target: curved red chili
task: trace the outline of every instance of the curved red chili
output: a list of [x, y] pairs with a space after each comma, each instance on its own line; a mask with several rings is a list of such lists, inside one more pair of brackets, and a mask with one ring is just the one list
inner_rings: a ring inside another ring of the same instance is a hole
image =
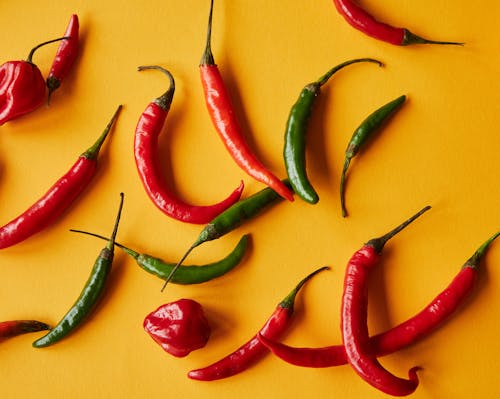
[[[481, 259], [489, 246], [500, 234], [498, 231], [483, 244], [463, 266], [448, 286], [431, 301], [427, 306], [414, 316], [385, 332], [370, 337], [369, 344], [377, 357], [393, 353], [412, 344], [425, 337], [450, 317], [465, 300], [471, 292], [476, 282]], [[346, 351], [344, 345], [335, 345], [318, 348], [302, 348], [292, 347], [269, 339], [263, 336], [258, 337], [276, 356], [287, 362], [298, 366], [319, 368], [343, 365], [347, 363]]]
[[164, 94], [151, 102], [140, 117], [135, 132], [134, 152], [137, 169], [145, 190], [155, 205], [168, 216], [187, 223], [202, 224], [207, 223], [233, 204], [239, 200], [244, 186], [243, 182], [225, 199], [217, 204], [206, 206], [197, 206], [188, 204], [175, 197], [166, 186], [161, 176], [158, 159], [156, 155], [157, 151], [158, 137], [162, 130], [172, 101], [175, 89], [175, 82], [170, 72], [160, 66], [141, 66], [138, 70], [153, 69], [162, 71], [170, 80], [170, 86]]
[[120, 105], [105, 129], [97, 141], [86, 151], [82, 154], [71, 168], [37, 201], [32, 206], [19, 216], [0, 228], [0, 249], [6, 248], [22, 241], [33, 235], [52, 223], [68, 208], [89, 183], [95, 174], [97, 165], [97, 159], [100, 149], [120, 111], [122, 106]]
[[428, 40], [414, 34], [407, 29], [392, 26], [377, 20], [365, 10], [359, 6], [352, 0], [333, 0], [337, 10], [351, 26], [364, 33], [379, 40], [387, 42], [391, 44], [403, 46], [413, 44], [430, 44], [453, 45], [463, 45], [463, 43]]
[[294, 309], [294, 304], [296, 296], [304, 284], [315, 275], [321, 271], [329, 269], [329, 267], [323, 267], [316, 270], [307, 276], [280, 302], [275, 310], [258, 333], [248, 341], [233, 352], [220, 360], [204, 368], [190, 371], [187, 377], [198, 380], [208, 381], [225, 378], [229, 377], [245, 370], [257, 361], [269, 351], [259, 340], [258, 335], [259, 333], [271, 339], [276, 339], [283, 334], [290, 324]]
[[48, 89], [48, 97], [47, 101], [49, 102], [52, 94], [60, 85], [71, 69], [78, 55], [79, 49], [79, 20], [77, 15], [73, 14], [70, 18], [64, 35], [66, 38], [61, 42], [57, 51], [50, 70], [46, 80], [46, 85]]
[[202, 85], [204, 91], [206, 104], [212, 121], [216, 129], [228, 151], [235, 161], [244, 171], [257, 180], [269, 186], [281, 196], [290, 201], [294, 201], [293, 193], [286, 185], [264, 166], [252, 151], [245, 139], [228, 92], [218, 68], [214, 61], [210, 46], [213, 4], [213, 0], [211, 0], [206, 47], [199, 66]]
[[0, 126], [6, 122], [33, 111], [39, 107], [44, 101], [46, 89], [44, 79], [38, 67], [32, 62], [32, 58], [36, 50], [47, 44], [64, 39], [65, 38], [58, 38], [40, 44], [33, 48], [25, 61], [8, 61], [0, 66]]
[[423, 213], [431, 208], [426, 207], [391, 231], [383, 236], [369, 241], [350, 258], [346, 270], [342, 300], [341, 323], [342, 337], [346, 352], [348, 362], [361, 378], [378, 389], [388, 394], [402, 396], [411, 394], [418, 387], [417, 366], [409, 371], [409, 379], [399, 378], [387, 371], [378, 361], [370, 346], [367, 324], [367, 318], [368, 278], [372, 269], [376, 266], [383, 248], [387, 241], [413, 221]]

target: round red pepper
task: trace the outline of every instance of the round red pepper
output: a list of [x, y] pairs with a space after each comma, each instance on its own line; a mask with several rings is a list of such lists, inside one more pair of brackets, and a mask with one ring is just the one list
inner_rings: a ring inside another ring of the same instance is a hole
[[185, 357], [192, 351], [201, 348], [205, 346], [209, 338], [211, 330], [201, 305], [196, 301], [189, 299], [180, 299], [180, 300], [163, 305], [146, 317], [143, 324], [144, 328], [159, 345], [167, 352], [177, 357]]

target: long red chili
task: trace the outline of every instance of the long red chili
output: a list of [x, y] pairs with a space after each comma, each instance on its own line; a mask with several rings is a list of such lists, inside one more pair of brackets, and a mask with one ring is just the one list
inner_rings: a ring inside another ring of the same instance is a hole
[[41, 331], [50, 329], [50, 326], [42, 322], [35, 320], [12, 320], [0, 322], [0, 341], [4, 339], [22, 334]]
[[271, 339], [278, 339], [285, 331], [290, 324], [294, 310], [294, 305], [296, 296], [304, 284], [315, 275], [321, 271], [329, 269], [329, 267], [323, 267], [314, 271], [299, 282], [296, 286], [278, 305], [275, 310], [258, 333], [248, 341], [233, 352], [220, 360], [204, 368], [193, 370], [188, 373], [188, 378], [205, 381], [208, 381], [230, 377], [245, 370], [270, 351], [259, 340], [258, 335], [261, 334]]
[[211, 32], [212, 22], [213, 0], [211, 0], [206, 45], [199, 67], [202, 85], [204, 91], [206, 104], [213, 123], [228, 151], [235, 161], [244, 171], [257, 180], [269, 186], [280, 195], [290, 201], [295, 200], [292, 191], [279, 179], [270, 171], [265, 167], [252, 151], [245, 139], [228, 92], [220, 72], [215, 62], [211, 49]]
[[32, 206], [19, 216], [0, 228], [0, 249], [6, 248], [24, 240], [48, 226], [60, 216], [73, 202], [89, 183], [95, 174], [97, 166], [97, 160], [100, 149], [119, 113], [122, 106], [120, 105], [117, 109], [112, 118], [99, 138], [90, 148], [81, 155], [70, 169], [37, 201]]
[[49, 103], [52, 94], [60, 85], [71, 69], [78, 55], [79, 49], [79, 20], [77, 15], [73, 14], [70, 18], [64, 36], [66, 37], [60, 44], [57, 51], [50, 70], [46, 80], [46, 85], [48, 89], [48, 101]]
[[[446, 321], [464, 302], [474, 287], [480, 267], [480, 260], [490, 245], [500, 234], [498, 231], [478, 248], [474, 254], [466, 261], [449, 285], [440, 293], [424, 308], [414, 316], [385, 332], [376, 335], [370, 338], [370, 345], [376, 356], [383, 356], [397, 351], [415, 343], [426, 336]], [[287, 362], [298, 366], [319, 368], [343, 365], [347, 363], [346, 351], [344, 345], [335, 345], [318, 348], [305, 348], [292, 347], [279, 342], [273, 341], [263, 336], [258, 337], [276, 356]]]
[[139, 71], [150, 69], [160, 70], [170, 79], [170, 86], [163, 95], [150, 102], [138, 121], [135, 133], [134, 153], [137, 169], [145, 190], [155, 205], [168, 216], [187, 223], [206, 224], [230, 206], [239, 200], [244, 186], [243, 182], [225, 199], [217, 204], [206, 206], [197, 206], [188, 204], [177, 198], [167, 187], [161, 175], [157, 154], [158, 138], [164, 126], [172, 101], [175, 89], [175, 80], [169, 71], [159, 66], [140, 66]]
[[430, 44], [453, 45], [463, 45], [463, 43], [428, 40], [414, 34], [407, 29], [392, 26], [377, 20], [365, 10], [359, 6], [352, 0], [333, 0], [337, 10], [350, 25], [364, 33], [379, 40], [387, 42], [391, 44], [403, 46], [413, 44]]
[[418, 378], [416, 372], [418, 368], [414, 367], [409, 372], [409, 379], [400, 378], [392, 374], [381, 365], [372, 351], [369, 339], [367, 320], [368, 279], [371, 271], [377, 264], [385, 243], [423, 213], [430, 209], [429, 205], [400, 225], [383, 236], [369, 241], [351, 257], [347, 265], [344, 283], [344, 290], [342, 299], [341, 322], [342, 337], [346, 352], [348, 362], [361, 378], [373, 386], [386, 393], [397, 396], [410, 395], [418, 387]]

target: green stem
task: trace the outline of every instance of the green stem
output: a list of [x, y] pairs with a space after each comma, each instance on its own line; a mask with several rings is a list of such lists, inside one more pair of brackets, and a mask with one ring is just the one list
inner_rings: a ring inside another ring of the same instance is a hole
[[139, 66], [137, 71], [149, 70], [153, 69], [154, 70], [158, 70], [162, 72], [169, 78], [170, 84], [166, 92], [162, 95], [153, 100], [155, 104], [156, 104], [165, 111], [168, 112], [170, 108], [173, 98], [175, 90], [175, 81], [172, 74], [166, 69], [159, 66], [154, 65], [150, 66]]
[[437, 41], [431, 40], [426, 39], [414, 34], [411, 32], [405, 29], [402, 45], [421, 44], [427, 44], [450, 45], [458, 45], [463, 46], [464, 44], [465, 43], [459, 42]]
[[213, 55], [211, 49], [211, 36], [212, 26], [213, 6], [214, 0], [211, 0], [209, 14], [207, 31], [205, 47], [200, 63], [200, 65], [215, 65], [215, 63]]
[[37, 50], [41, 47], [51, 43], [67, 39], [71, 38], [69, 37], [60, 37], [62, 38], [53, 39], [39, 44], [33, 48], [31, 50], [29, 53], [27, 58], [26, 61], [32, 64], [33, 64], [32, 59], [35, 52]]
[[327, 82], [331, 76], [341, 69], [347, 66], [355, 63], [366, 62], [370, 62], [378, 64], [381, 68], [383, 65], [383, 63], [375, 59], [369, 58], [362, 58], [358, 59], [355, 59], [347, 61], [336, 66], [332, 68], [315, 82], [313, 83], [321, 86], [323, 85]]
[[279, 306], [286, 309], [293, 311], [294, 304], [296, 296], [304, 284], [317, 274], [322, 271], [331, 269], [327, 265], [318, 269], [311, 273], [299, 282], [291, 292], [280, 302]]
[[[137, 252], [127, 247], [126, 246], [115, 241], [114, 245], [118, 247], [121, 249], [129, 255], [136, 259], [141, 255]], [[70, 229], [69, 231], [87, 235], [102, 239], [103, 240], [109, 241], [111, 239], [110, 238], [94, 233], [86, 231], [75, 229]]]
[[112, 234], [110, 238], [106, 247], [110, 252], [114, 249], [116, 234], [117, 236], [118, 227], [123, 207], [124, 197], [124, 193], [120, 193], [120, 202], [119, 207], [114, 226]]
[[389, 240], [406, 227], [416, 219], [431, 208], [431, 206], [426, 206], [421, 210], [417, 213], [395, 228], [386, 234], [378, 238], [372, 239], [365, 244], [372, 247], [373, 247], [377, 253], [380, 253], [387, 242]]
[[112, 127], [118, 116], [121, 109], [122, 109], [122, 105], [119, 105], [114, 114], [101, 135], [93, 145], [84, 152], [81, 156], [87, 159], [94, 160], [96, 159], [99, 153], [101, 147], [109, 133]]
[[480, 260], [492, 242], [499, 236], [500, 236], [500, 232], [497, 232], [479, 247], [473, 255], [465, 263], [462, 267], [463, 268], [469, 267], [475, 269], [479, 267]]
[[170, 281], [179, 267], [181, 266], [184, 261], [194, 248], [201, 244], [202, 243], [195, 242], [186, 252], [173, 268], [168, 275], [161, 289], [161, 292], [163, 292], [167, 285]]

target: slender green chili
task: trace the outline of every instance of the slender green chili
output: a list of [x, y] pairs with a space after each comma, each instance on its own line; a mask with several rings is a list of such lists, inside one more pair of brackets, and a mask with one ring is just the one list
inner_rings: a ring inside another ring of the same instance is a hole
[[[205, 282], [221, 276], [233, 269], [240, 263], [244, 256], [248, 246], [249, 236], [248, 234], [242, 237], [234, 249], [224, 258], [219, 261], [205, 265], [181, 266], [171, 278], [172, 283], [187, 285], [190, 284], [197, 284]], [[136, 263], [147, 272], [163, 279], [167, 278], [175, 266], [175, 263], [168, 263], [159, 258], [146, 254], [141, 254], [115, 241], [116, 246], [135, 259]], [[106, 240], [106, 237], [93, 233], [75, 229], [71, 229], [70, 231], [89, 235]]]
[[285, 132], [284, 149], [283, 153], [287, 174], [293, 189], [297, 195], [305, 201], [312, 204], [317, 203], [319, 199], [318, 195], [312, 186], [308, 178], [306, 171], [306, 134], [309, 121], [315, 101], [320, 93], [320, 89], [329, 79], [334, 74], [341, 69], [351, 64], [363, 62], [371, 62], [383, 66], [380, 61], [369, 58], [361, 58], [347, 61], [332, 68], [324, 75], [314, 82], [307, 84], [302, 90], [297, 100], [290, 111], [286, 126]]
[[352, 158], [357, 154], [362, 146], [404, 103], [406, 99], [406, 95], [403, 95], [386, 104], [369, 115], [359, 126], [354, 132], [348, 144], [345, 154], [345, 159], [340, 182], [340, 193], [342, 213], [343, 218], [347, 216], [347, 211], [345, 203], [345, 186], [346, 174]]
[[123, 192], [120, 195], [120, 203], [112, 234], [105, 248], [102, 249], [94, 264], [92, 271], [79, 297], [59, 323], [45, 335], [31, 344], [37, 348], [45, 347], [53, 344], [59, 341], [71, 333], [78, 328], [94, 309], [100, 298], [104, 290], [109, 273], [112, 265], [114, 254], [114, 246], [123, 204]]
[[[283, 198], [272, 189], [268, 187], [260, 191], [245, 199], [241, 200], [234, 204], [215, 218], [203, 228], [198, 237], [195, 241], [182, 257], [180, 261], [175, 266], [167, 277], [163, 286], [162, 291], [173, 277], [182, 263], [193, 249], [205, 242], [217, 239], [235, 229], [249, 219], [255, 216], [261, 212], [268, 206]], [[289, 182], [286, 178], [283, 182], [287, 187], [291, 187]]]

